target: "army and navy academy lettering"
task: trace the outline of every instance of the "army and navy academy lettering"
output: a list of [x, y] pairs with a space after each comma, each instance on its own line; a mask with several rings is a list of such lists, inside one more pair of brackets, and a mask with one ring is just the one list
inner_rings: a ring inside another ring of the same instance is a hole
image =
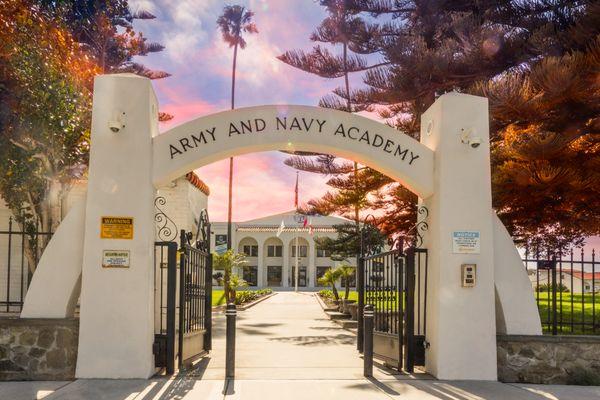
[[176, 143], [169, 144], [170, 158], [173, 159], [186, 152], [217, 141], [218, 137], [222, 136], [223, 140], [251, 134], [259, 134], [265, 131], [288, 133], [325, 134], [329, 133], [336, 137], [355, 141], [379, 149], [412, 165], [420, 156], [408, 148], [403, 147], [392, 139], [386, 138], [379, 133], [362, 130], [355, 126], [349, 126], [342, 123], [331, 125], [328, 129], [328, 121], [323, 119], [295, 116], [275, 117], [271, 123], [261, 118], [257, 118], [241, 121], [227, 123], [227, 131], [220, 135], [215, 126], [181, 137]]

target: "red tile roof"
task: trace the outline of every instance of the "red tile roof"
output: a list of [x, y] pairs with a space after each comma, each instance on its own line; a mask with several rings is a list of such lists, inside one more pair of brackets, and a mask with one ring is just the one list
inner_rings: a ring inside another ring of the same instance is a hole
[[[575, 269], [572, 273], [573, 277], [580, 279], [582, 279], [582, 275], [583, 276], [583, 280], [593, 280], [591, 279], [598, 280], [600, 283], [600, 272], [597, 272], [593, 273], [589, 272], [575, 271]], [[571, 271], [563, 271], [563, 273], [570, 275], [571, 275]]]
[[199, 178], [199, 176], [194, 172], [190, 172], [186, 174], [186, 178], [192, 185], [198, 189], [203, 193], [208, 196], [210, 195], [210, 190], [207, 184]]

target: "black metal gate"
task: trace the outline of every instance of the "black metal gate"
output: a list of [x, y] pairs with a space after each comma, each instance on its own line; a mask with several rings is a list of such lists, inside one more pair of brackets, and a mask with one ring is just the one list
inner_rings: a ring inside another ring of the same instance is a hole
[[373, 323], [374, 327], [373, 344], [373, 354], [386, 364], [399, 370], [403, 369], [408, 372], [414, 372], [414, 365], [424, 365], [425, 352], [427, 273], [427, 250], [412, 247], [404, 251], [400, 248], [372, 255], [365, 255], [359, 259], [359, 272], [358, 288], [359, 298], [359, 341], [363, 338], [362, 325], [362, 313], [365, 305], [369, 304], [373, 306], [374, 312]]
[[167, 374], [173, 374], [176, 364], [179, 368], [190, 363], [200, 356], [211, 350], [212, 344], [211, 330], [212, 326], [212, 257], [210, 251], [210, 226], [207, 213], [202, 211], [194, 243], [194, 234], [181, 230], [179, 247], [174, 241], [155, 242], [155, 264], [156, 268], [155, 281], [155, 341], [154, 350], [156, 367], [164, 368]]

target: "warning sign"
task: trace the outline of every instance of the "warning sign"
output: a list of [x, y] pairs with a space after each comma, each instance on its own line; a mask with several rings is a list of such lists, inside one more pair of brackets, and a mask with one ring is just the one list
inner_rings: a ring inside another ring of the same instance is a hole
[[103, 216], [101, 219], [101, 235], [100, 235], [102, 239], [133, 239], [133, 217], [125, 217]]

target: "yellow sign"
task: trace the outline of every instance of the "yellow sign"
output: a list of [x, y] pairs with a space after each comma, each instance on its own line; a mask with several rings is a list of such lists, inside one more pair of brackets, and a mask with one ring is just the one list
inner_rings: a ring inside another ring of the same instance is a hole
[[103, 216], [101, 219], [101, 233], [100, 235], [102, 239], [133, 239], [133, 217], [127, 217]]

